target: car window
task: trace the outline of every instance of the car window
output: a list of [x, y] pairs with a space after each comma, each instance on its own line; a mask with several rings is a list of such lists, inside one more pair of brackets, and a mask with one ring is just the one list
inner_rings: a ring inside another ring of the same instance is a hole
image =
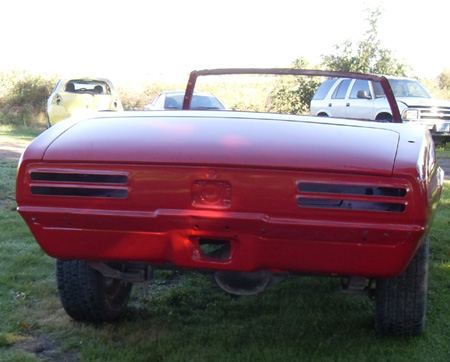
[[184, 94], [179, 94], [181, 95], [166, 95], [166, 97], [164, 105], [164, 109], [182, 109], [182, 106], [184, 98]]
[[368, 81], [366, 80], [357, 79], [354, 84], [351, 92], [350, 97], [352, 99], [357, 99], [357, 93], [361, 90], [366, 91], [368, 95], [371, 95], [371, 93]]
[[337, 88], [334, 92], [332, 96], [333, 99], [345, 99], [346, 94], [349, 86], [352, 80], [350, 79], [345, 79], [341, 81]]
[[198, 95], [194, 95], [191, 104], [191, 109], [222, 109], [224, 108], [222, 104], [214, 97], [210, 96]]
[[67, 82], [65, 86], [65, 91], [73, 93], [90, 93], [95, 95], [100, 94], [111, 94], [111, 90], [110, 86], [106, 83], [101, 81], [91, 80], [78, 80], [74, 79]]
[[372, 82], [375, 95], [375, 98], [380, 98], [385, 97], [385, 94], [382, 88], [380, 83], [378, 82]]
[[321, 100], [325, 99], [329, 91], [336, 81], [336, 79], [330, 79], [328, 80], [327, 80], [321, 84], [315, 93], [312, 99], [313, 100]]
[[431, 98], [431, 96], [423, 87], [419, 82], [411, 80], [395, 79], [390, 79], [389, 81], [392, 89], [394, 93], [395, 97], [412, 97], [427, 98]]

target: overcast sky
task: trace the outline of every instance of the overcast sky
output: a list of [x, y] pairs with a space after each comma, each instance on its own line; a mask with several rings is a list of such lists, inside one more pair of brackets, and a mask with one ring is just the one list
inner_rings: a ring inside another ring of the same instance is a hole
[[436, 77], [445, 67], [450, 68], [450, 28], [448, 24], [450, 0], [391, 0], [387, 1], [375, 0], [368, 2], [360, 0], [261, 0], [257, 1], [245, 0], [128, 0], [124, 1], [108, 0], [17, 0], [11, 1], [1, 0], [0, 25], [1, 43], [0, 70], [15, 69], [100, 76], [111, 78], [134, 79], [142, 75], [167, 74], [183, 74], [195, 69], [226, 67], [288, 67], [296, 58], [304, 57], [313, 64], [320, 63], [322, 54], [331, 54], [334, 44], [341, 44], [348, 39], [356, 42], [362, 39], [369, 26], [365, 9], [381, 3], [382, 15], [379, 21], [379, 34], [383, 47], [392, 50], [397, 59], [411, 65], [418, 77]]

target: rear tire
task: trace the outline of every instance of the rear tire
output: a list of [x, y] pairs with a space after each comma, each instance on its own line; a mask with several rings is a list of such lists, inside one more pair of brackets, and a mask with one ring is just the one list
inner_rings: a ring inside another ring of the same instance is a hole
[[67, 314], [75, 320], [96, 323], [110, 322], [120, 317], [127, 305], [131, 291], [132, 284], [116, 279], [105, 277], [99, 272], [91, 268], [85, 261], [79, 260], [75, 260], [65, 261], [57, 260], [56, 269], [56, 274], [58, 290], [61, 302]]
[[429, 251], [429, 242], [428, 235], [406, 270], [400, 275], [396, 277], [387, 279], [379, 279], [376, 283], [376, 297], [375, 328], [376, 332], [382, 335], [414, 335], [422, 333], [425, 326], [427, 298]]
[[393, 120], [393, 116], [387, 113], [381, 113], [383, 114], [380, 114], [376, 117], [376, 121], [381, 122], [392, 122]]

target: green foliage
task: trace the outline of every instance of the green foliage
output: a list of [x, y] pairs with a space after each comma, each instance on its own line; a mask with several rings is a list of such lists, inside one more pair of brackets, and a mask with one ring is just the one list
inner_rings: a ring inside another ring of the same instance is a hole
[[309, 106], [312, 98], [316, 90], [320, 83], [310, 79], [298, 77], [292, 85], [285, 84], [281, 86], [275, 91], [272, 93], [270, 105], [270, 110], [278, 113], [297, 114], [305, 114], [309, 113]]
[[117, 87], [117, 91], [120, 99], [121, 99], [124, 109], [128, 111], [143, 110], [144, 106], [148, 104], [160, 93], [164, 91], [177, 90], [184, 90], [186, 84], [182, 82], [175, 82], [167, 83], [159, 81], [141, 84], [127, 84]]
[[440, 86], [446, 84], [440, 81], [440, 77], [437, 78], [431, 79], [422, 79], [421, 82], [434, 98], [446, 100], [450, 100], [450, 87], [442, 86]]
[[274, 88], [274, 82], [279, 78], [270, 76], [234, 75], [232, 76], [216, 76], [200, 77], [197, 81], [196, 86], [196, 90], [209, 92], [216, 96], [228, 109], [237, 111], [264, 112], [268, 111], [268, 98]]
[[[379, 7], [373, 10], [367, 9], [369, 16], [366, 20], [369, 22], [369, 29], [366, 31], [364, 39], [358, 42], [356, 46], [348, 39], [341, 45], [334, 45], [335, 53], [323, 56], [323, 65], [326, 69], [334, 71], [381, 74], [390, 75], [401, 75], [405, 76], [410, 70], [409, 66], [401, 63], [392, 57], [392, 51], [382, 48], [378, 35], [378, 20], [381, 15], [381, 11]], [[271, 95], [269, 109], [274, 112], [297, 114], [305, 114], [309, 112], [309, 105], [314, 94], [320, 83], [315, 80], [304, 77], [298, 77], [293, 80], [280, 83]], [[308, 62], [303, 59], [298, 59], [291, 65], [295, 68], [308, 68]]]
[[393, 58], [392, 51], [381, 47], [381, 43], [378, 37], [378, 21], [381, 15], [380, 7], [373, 9], [367, 9], [368, 15], [369, 28], [365, 34], [365, 38], [357, 43], [356, 46], [350, 40], [346, 40], [342, 45], [334, 45], [335, 53], [322, 56], [323, 64], [326, 69], [334, 71], [381, 74], [388, 75], [399, 75], [404, 76], [411, 71], [409, 66], [400, 62]]
[[[311, 100], [320, 83], [315, 79], [299, 76], [297, 77], [292, 77], [288, 80], [281, 80], [270, 96], [269, 106], [269, 110], [273, 112], [291, 114], [308, 114]], [[300, 58], [293, 62], [292, 67], [298, 69], [303, 69], [308, 68], [308, 62], [304, 59]]]
[[450, 68], [444, 68], [444, 70], [439, 74], [438, 79], [439, 86], [441, 89], [445, 89], [449, 90], [450, 88]]
[[447, 143], [441, 144], [436, 146], [436, 154], [438, 158], [450, 158], [450, 144], [448, 141]]
[[22, 125], [26, 126], [39, 124], [45, 122], [46, 102], [56, 82], [55, 77], [46, 77], [23, 72], [12, 72], [10, 73], [0, 73], [1, 86], [0, 91], [0, 124], [7, 124]]
[[444, 70], [440, 73], [436, 79], [429, 79], [424, 81], [424, 84], [429, 90], [435, 98], [450, 100], [450, 68], [444, 68]]
[[[232, 77], [203, 77], [199, 79], [196, 85], [195, 91], [200, 91], [209, 92], [216, 96], [227, 108], [233, 110], [246, 111], [265, 112], [267, 98], [273, 87], [273, 78], [269, 77], [244, 77], [240, 76]], [[181, 81], [164, 82], [160, 81], [150, 82], [139, 84], [125, 84], [116, 88], [125, 110], [143, 110], [144, 106], [148, 104], [159, 94], [164, 91], [179, 90], [184, 90], [186, 86], [186, 81]]]

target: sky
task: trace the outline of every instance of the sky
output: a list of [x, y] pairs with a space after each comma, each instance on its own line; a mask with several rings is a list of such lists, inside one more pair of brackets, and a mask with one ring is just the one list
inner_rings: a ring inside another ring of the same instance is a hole
[[450, 28], [448, 24], [450, 0], [374, 0], [367, 2], [360, 0], [176, 0], [75, 0], [0, 0], [0, 30], [1, 38], [0, 71], [14, 69], [45, 73], [100, 76], [112, 79], [130, 80], [160, 75], [167, 76], [184, 75], [195, 69], [241, 67], [289, 67], [295, 59], [303, 57], [313, 64], [320, 64], [322, 55], [332, 53], [334, 44], [340, 45], [347, 40], [358, 42], [369, 28], [367, 8], [380, 4], [382, 13], [378, 22], [379, 36], [383, 48], [393, 51], [393, 56], [400, 61], [409, 64], [419, 78], [434, 78], [446, 68], [450, 68]]

